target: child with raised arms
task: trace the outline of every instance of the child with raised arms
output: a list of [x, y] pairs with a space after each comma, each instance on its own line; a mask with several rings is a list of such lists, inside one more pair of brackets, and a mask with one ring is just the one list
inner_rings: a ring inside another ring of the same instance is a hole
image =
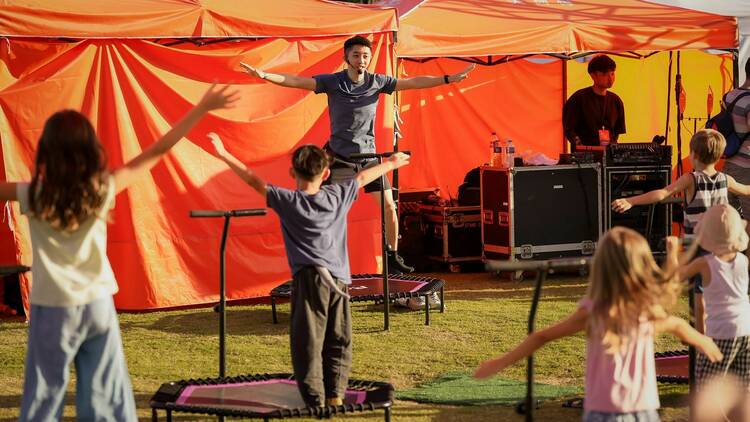
[[659, 332], [671, 333], [686, 343], [693, 345], [712, 362], [723, 359], [720, 351], [710, 338], [697, 332], [683, 320], [667, 313], [682, 288], [676, 273], [678, 240], [674, 237], [667, 238], [668, 258], [664, 269], [657, 267], [647, 242], [640, 234], [628, 228], [616, 227], [606, 233], [600, 241], [593, 262], [587, 293], [570, 316], [549, 327], [531, 334], [519, 345], [499, 357], [482, 363], [474, 374], [479, 378], [486, 378], [498, 373], [508, 366], [529, 355], [547, 343], [586, 330], [585, 396], [583, 421], [660, 421], [658, 411], [660, 406], [655, 372], [654, 337]]
[[134, 398], [124, 356], [118, 321], [112, 297], [119, 290], [107, 256], [107, 216], [114, 206], [115, 196], [143, 176], [209, 111], [232, 106], [238, 98], [237, 93], [212, 86], [198, 103], [165, 135], [123, 166], [109, 171], [105, 152], [89, 120], [76, 110], [64, 110], [53, 114], [46, 122], [38, 144], [34, 172], [30, 182], [14, 183], [0, 182], [0, 200], [19, 201], [21, 213], [28, 216], [33, 258], [30, 314], [23, 394], [20, 421], [44, 421], [61, 419], [71, 363], [76, 367], [76, 418], [82, 420], [137, 421]]

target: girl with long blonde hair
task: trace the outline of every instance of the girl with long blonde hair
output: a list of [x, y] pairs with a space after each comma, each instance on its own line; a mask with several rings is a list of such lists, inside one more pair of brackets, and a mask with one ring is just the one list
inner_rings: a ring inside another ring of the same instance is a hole
[[679, 240], [675, 237], [667, 237], [667, 259], [663, 269], [658, 266], [646, 241], [640, 234], [628, 228], [614, 227], [600, 239], [592, 266], [587, 293], [570, 316], [549, 327], [531, 334], [518, 346], [497, 358], [482, 363], [474, 374], [478, 378], [487, 378], [500, 372], [506, 367], [531, 354], [548, 342], [586, 330], [587, 339], [585, 380], [584, 421], [619, 421], [623, 420], [658, 421], [659, 400], [656, 379], [653, 341], [658, 332], [671, 333], [686, 343], [694, 346], [712, 362], [722, 360], [722, 355], [712, 340], [696, 331], [683, 320], [668, 314], [681, 288], [677, 274]]

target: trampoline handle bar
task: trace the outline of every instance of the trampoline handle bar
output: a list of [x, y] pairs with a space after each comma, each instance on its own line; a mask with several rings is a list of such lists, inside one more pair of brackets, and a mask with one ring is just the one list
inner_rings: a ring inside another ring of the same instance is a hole
[[375, 153], [354, 153], [349, 155], [348, 158], [351, 160], [368, 159], [372, 159], [380, 157], [388, 157], [397, 153], [398, 152], [406, 154], [411, 156], [411, 151], [389, 151], [391, 152]]
[[266, 215], [267, 211], [265, 208], [258, 208], [254, 209], [239, 209], [230, 211], [231, 215], [236, 217], [257, 216], [262, 216]]
[[549, 270], [572, 269], [589, 266], [590, 258], [564, 258], [562, 259], [556, 259], [541, 261], [514, 261], [488, 260], [486, 264], [486, 269], [494, 271], [538, 271]]
[[264, 208], [260, 208], [256, 209], [240, 209], [227, 211], [221, 210], [191, 210], [189, 214], [191, 218], [203, 218], [226, 217], [231, 216], [236, 217], [257, 216], [261, 216], [266, 215], [267, 210]]
[[226, 214], [226, 212], [221, 210], [190, 210], [190, 218], [201, 218], [220, 217], [224, 217]]

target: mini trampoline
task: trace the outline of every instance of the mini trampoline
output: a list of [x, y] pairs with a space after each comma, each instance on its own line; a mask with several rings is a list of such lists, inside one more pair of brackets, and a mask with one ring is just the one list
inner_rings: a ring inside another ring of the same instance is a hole
[[295, 380], [291, 374], [262, 374], [206, 379], [176, 381], [163, 384], [150, 400], [153, 421], [158, 421], [158, 410], [162, 409], [166, 411], [166, 421], [172, 421], [172, 412], [179, 412], [227, 417], [236, 417], [267, 420], [300, 417], [329, 417], [334, 415], [383, 409], [385, 421], [389, 422], [394, 390], [391, 384], [371, 381], [350, 380], [343, 405], [322, 407], [307, 407], [299, 394]]
[[[444, 280], [427, 277], [404, 275], [388, 275], [389, 301], [393, 302], [398, 298], [423, 297], [425, 304], [425, 325], [430, 325], [430, 309], [428, 296], [439, 291], [441, 313], [445, 312], [444, 299]], [[352, 283], [349, 287], [349, 294], [352, 302], [371, 301], [378, 303], [383, 303], [385, 296], [383, 292], [383, 277], [379, 274], [354, 274], [352, 278]], [[276, 305], [277, 299], [282, 298], [287, 299], [291, 298], [292, 281], [289, 281], [271, 290], [270, 294], [272, 309], [273, 323], [278, 324]]]
[[657, 381], [665, 383], [686, 384], [689, 382], [689, 357], [688, 350], [680, 350], [678, 351], [672, 351], [655, 353]]

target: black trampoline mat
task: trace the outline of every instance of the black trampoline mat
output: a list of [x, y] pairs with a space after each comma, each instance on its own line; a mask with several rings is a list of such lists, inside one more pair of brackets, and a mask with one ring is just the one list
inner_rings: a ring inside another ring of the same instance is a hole
[[[282, 409], [293, 409], [302, 408], [306, 406], [300, 395], [295, 381], [283, 379], [275, 379], [267, 381], [248, 382], [208, 385], [190, 385], [184, 388], [175, 402], [179, 405], [239, 410], [258, 413], [267, 413]], [[344, 401], [345, 404], [359, 404], [364, 402], [366, 397], [366, 391], [347, 390]]]
[[[383, 295], [383, 277], [374, 277], [370, 278], [353, 279], [351, 285], [349, 285], [349, 294], [354, 297], [359, 296], [366, 296]], [[388, 282], [389, 289], [391, 293], [398, 292], [416, 292], [429, 283], [424, 281], [408, 280], [399, 279], [398, 276], [390, 276]]]

